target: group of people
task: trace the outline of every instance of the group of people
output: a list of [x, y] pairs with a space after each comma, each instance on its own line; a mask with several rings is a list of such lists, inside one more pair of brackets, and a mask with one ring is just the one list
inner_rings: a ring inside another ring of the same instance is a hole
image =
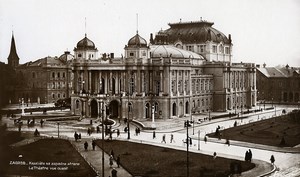
[[[170, 136], [170, 143], [171, 143], [175, 142], [174, 137], [174, 136], [172, 133]], [[161, 143], [166, 143], [166, 135], [165, 133], [162, 137], [162, 139]], [[155, 136], [155, 131], [153, 131], [153, 139], [157, 138], [155, 137], [156, 135]]]
[[76, 131], [74, 134], [75, 141], [79, 140], [80, 138], [81, 140], [81, 133], [78, 134]]
[[[89, 150], [88, 149], [88, 145], [89, 146], [87, 141], [85, 141], [84, 146], [85, 151]], [[95, 140], [92, 140], [92, 149], [95, 150], [96, 144]]]
[[141, 130], [139, 130], [141, 129], [137, 127], [135, 130], [135, 135], [138, 136], [139, 135]]
[[245, 156], [245, 161], [247, 161], [251, 162], [252, 158], [252, 151], [249, 149], [250, 150], [246, 151]]

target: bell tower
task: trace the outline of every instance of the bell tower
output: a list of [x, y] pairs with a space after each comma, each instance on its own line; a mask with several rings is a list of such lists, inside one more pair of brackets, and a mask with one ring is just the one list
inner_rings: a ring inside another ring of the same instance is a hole
[[19, 60], [20, 60], [17, 53], [16, 48], [14, 37], [14, 34], [12, 33], [11, 45], [9, 57], [8, 55], [8, 65], [14, 68], [18, 66], [19, 64]]

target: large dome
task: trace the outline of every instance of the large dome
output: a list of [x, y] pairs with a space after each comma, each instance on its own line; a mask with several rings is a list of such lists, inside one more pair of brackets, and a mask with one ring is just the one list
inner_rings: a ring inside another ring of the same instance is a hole
[[170, 58], [168, 57], [177, 58], [187, 58], [196, 59], [205, 60], [203, 56], [199, 54], [189, 51], [181, 49], [178, 48], [172, 45], [151, 45], [150, 47], [151, 57], [154, 58]]
[[83, 49], [87, 50], [85, 49], [90, 49], [94, 50], [96, 49], [95, 46], [94, 42], [87, 38], [86, 34], [85, 37], [77, 43], [77, 49]]
[[128, 42], [128, 47], [147, 47], [147, 43], [145, 39], [143, 38], [138, 34], [135, 35], [135, 36], [131, 38]]
[[231, 44], [231, 40], [230, 35], [228, 39], [222, 32], [220, 32], [211, 26], [215, 23], [204, 21], [200, 21], [196, 22], [182, 22], [169, 24], [170, 28], [162, 32], [164, 33], [168, 36], [168, 40], [170, 43], [174, 43], [178, 41], [182, 41], [184, 43], [204, 43], [207, 41], [212, 41], [218, 43], [222, 42], [225, 44]]

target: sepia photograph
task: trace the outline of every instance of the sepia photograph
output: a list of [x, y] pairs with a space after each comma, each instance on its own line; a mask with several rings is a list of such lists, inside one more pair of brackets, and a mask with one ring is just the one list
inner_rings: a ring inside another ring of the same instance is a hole
[[300, 177], [300, 1], [296, 0], [149, 0], [0, 0], [0, 177], [269, 177]]

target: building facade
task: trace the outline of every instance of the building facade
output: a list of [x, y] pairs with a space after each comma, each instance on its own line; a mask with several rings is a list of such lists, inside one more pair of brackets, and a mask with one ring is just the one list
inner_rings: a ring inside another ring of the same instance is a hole
[[[256, 105], [256, 72], [254, 63], [231, 63], [231, 54], [232, 46], [231, 39], [211, 27], [213, 23], [203, 21], [199, 22], [183, 23], [184, 27], [179, 34], [173, 34], [171, 29], [158, 32], [154, 40], [151, 34], [149, 45], [138, 33], [130, 39], [124, 49], [124, 57], [115, 59], [113, 55], [96, 57], [98, 51], [93, 42], [85, 36], [77, 45], [74, 50], [75, 58], [72, 64], [72, 71], [74, 76], [73, 85], [74, 90], [71, 101], [73, 114], [88, 117], [98, 117], [109, 113], [111, 117], [119, 119], [127, 118], [134, 119], [149, 119], [153, 114], [156, 119], [164, 119], [185, 117], [197, 112], [222, 111], [243, 111], [243, 109], [249, 109]], [[185, 40], [187, 36], [193, 35], [193, 49], [189, 48], [191, 40]], [[194, 52], [197, 46], [205, 45], [205, 51]], [[186, 30], [195, 32], [186, 34]], [[179, 28], [181, 24], [172, 25]], [[172, 35], [179, 36], [178, 40]], [[217, 47], [217, 52], [213, 48]]]
[[13, 100], [14, 103], [20, 103], [23, 97], [25, 103], [53, 103], [60, 99], [69, 98], [71, 92], [72, 86], [71, 81], [71, 76], [70, 63], [73, 57], [70, 52], [66, 52], [59, 57], [47, 57], [23, 64], [16, 67], [16, 73], [18, 82], [15, 87], [15, 94]]
[[300, 96], [300, 68], [289, 67], [287, 64], [286, 67], [267, 67], [264, 63], [263, 67], [257, 68], [257, 79], [258, 99], [260, 103], [266, 102], [270, 103], [274, 102], [275, 103], [299, 104]]

